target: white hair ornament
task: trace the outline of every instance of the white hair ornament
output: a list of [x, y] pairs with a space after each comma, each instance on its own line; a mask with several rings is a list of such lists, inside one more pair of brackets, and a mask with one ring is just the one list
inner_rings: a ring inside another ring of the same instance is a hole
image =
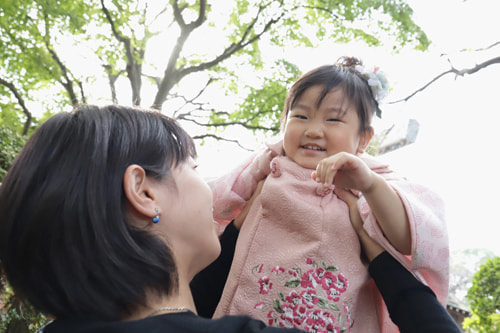
[[380, 67], [367, 67], [360, 65], [356, 65], [355, 69], [361, 76], [367, 80], [368, 84], [371, 89], [374, 99], [379, 103], [388, 95], [389, 91], [389, 82], [387, 78], [385, 73], [378, 68]]

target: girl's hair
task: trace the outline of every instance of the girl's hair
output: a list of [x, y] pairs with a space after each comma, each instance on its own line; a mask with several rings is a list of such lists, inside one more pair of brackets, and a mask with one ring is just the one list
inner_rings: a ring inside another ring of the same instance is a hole
[[60, 318], [85, 316], [116, 320], [131, 314], [138, 305], [145, 304], [145, 290], [169, 294], [177, 289], [178, 281], [176, 266], [171, 251], [162, 239], [145, 230], [132, 226], [123, 189], [123, 174], [129, 165], [137, 164], [144, 168], [148, 176], [159, 181], [166, 179], [174, 186], [170, 170], [197, 153], [192, 139], [174, 120], [156, 112], [114, 105], [105, 107], [86, 105], [78, 107], [71, 113], [60, 113], [47, 120], [29, 139], [5, 177], [0, 189], [0, 260], [10, 282], [17, 293], [41, 311]]
[[284, 108], [281, 118], [281, 129], [284, 129], [289, 111], [293, 108], [304, 92], [310, 87], [318, 85], [322, 85], [323, 89], [321, 94], [317, 101], [316, 107], [319, 107], [326, 95], [333, 89], [343, 89], [344, 97], [348, 104], [345, 110], [352, 106], [357, 110], [359, 121], [360, 119], [360, 133], [362, 133], [370, 127], [372, 115], [378, 110], [378, 103], [374, 97], [366, 79], [355, 69], [355, 65], [363, 65], [360, 59], [348, 57], [342, 57], [333, 65], [324, 65], [310, 71], [301, 76], [293, 85], [289, 91], [285, 101]]

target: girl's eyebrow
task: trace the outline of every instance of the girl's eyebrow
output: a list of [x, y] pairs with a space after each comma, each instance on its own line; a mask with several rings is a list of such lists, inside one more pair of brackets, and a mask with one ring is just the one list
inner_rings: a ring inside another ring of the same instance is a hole
[[311, 106], [308, 105], [303, 103], [296, 103], [292, 108], [291, 110], [298, 108], [302, 109], [307, 110], [311, 109]]
[[327, 112], [331, 113], [344, 114], [344, 110], [340, 107], [334, 106], [330, 107], [327, 107], [326, 110]]

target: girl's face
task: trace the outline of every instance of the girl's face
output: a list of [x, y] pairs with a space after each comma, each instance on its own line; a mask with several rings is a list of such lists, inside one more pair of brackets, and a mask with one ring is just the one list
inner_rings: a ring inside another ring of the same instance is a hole
[[371, 137], [359, 133], [360, 124], [356, 109], [352, 106], [345, 110], [350, 103], [344, 99], [343, 89], [332, 89], [325, 97], [318, 108], [317, 101], [323, 89], [323, 85], [316, 85], [307, 89], [297, 101], [294, 107], [288, 112], [284, 132], [284, 149], [287, 156], [301, 166], [310, 169], [316, 169], [318, 162], [327, 157], [342, 152], [354, 154], [362, 152]]
[[220, 252], [220, 243], [217, 233], [218, 229], [213, 219], [213, 210], [212, 193], [206, 182], [195, 170], [196, 165], [193, 159], [189, 158], [186, 162], [179, 164], [172, 172], [177, 189], [170, 184], [166, 190], [167, 195], [163, 201], [159, 224], [163, 224], [163, 231], [174, 254], [179, 272], [183, 270], [192, 277], [216, 259]]

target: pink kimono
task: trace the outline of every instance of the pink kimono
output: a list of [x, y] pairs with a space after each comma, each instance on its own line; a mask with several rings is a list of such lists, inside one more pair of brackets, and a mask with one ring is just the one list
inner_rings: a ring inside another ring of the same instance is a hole
[[[241, 229], [231, 270], [220, 302], [214, 317], [219, 317], [226, 314], [246, 314], [262, 320], [270, 325], [284, 327], [296, 327], [309, 332], [399, 332], [390, 319], [382, 298], [368, 273], [366, 263], [360, 259], [361, 250], [357, 236], [351, 225], [347, 205], [334, 194], [332, 188], [325, 190], [311, 178], [312, 170], [303, 168], [282, 154], [282, 143], [280, 142], [256, 154], [247, 162], [231, 173], [218, 179], [211, 184], [214, 195], [214, 218], [224, 225], [237, 216], [255, 189], [258, 181], [268, 174], [261, 193], [255, 200]], [[366, 230], [373, 237], [422, 281], [430, 286], [442, 303], [446, 303], [448, 287], [448, 260], [449, 256], [447, 234], [443, 216], [443, 204], [439, 197], [424, 187], [410, 183], [398, 177], [386, 167], [366, 155], [361, 156], [371, 169], [384, 177], [400, 196], [404, 204], [410, 222], [412, 242], [412, 256], [405, 256], [396, 251], [385, 238], [365, 199], [361, 196], [358, 205]]]

